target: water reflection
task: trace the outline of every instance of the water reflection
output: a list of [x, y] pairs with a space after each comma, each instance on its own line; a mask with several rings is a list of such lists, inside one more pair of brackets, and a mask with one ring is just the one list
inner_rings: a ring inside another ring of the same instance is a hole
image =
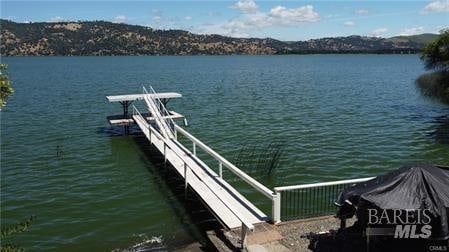
[[449, 144], [449, 114], [447, 115], [439, 116], [434, 118], [431, 123], [433, 124], [432, 129], [433, 127], [432, 131], [428, 133], [428, 137], [429, 136], [433, 138], [439, 143], [445, 144]]
[[[148, 172], [152, 174], [154, 183], [156, 188], [160, 188], [160, 192], [167, 201], [171, 211], [177, 219], [186, 233], [191, 237], [198, 241], [204, 246], [206, 246], [206, 232], [209, 230], [216, 230], [221, 228], [220, 224], [202, 203], [200, 199], [195, 194], [190, 188], [187, 192], [184, 189], [184, 181], [169, 163], [164, 163], [164, 157], [160, 154], [158, 150], [149, 144], [147, 139], [142, 135], [136, 135], [132, 137], [135, 144], [142, 150], [140, 158], [143, 163], [152, 164], [146, 166]], [[185, 245], [185, 241], [181, 242], [173, 241], [169, 241], [164, 245], [169, 248], [173, 248]], [[148, 244], [144, 244], [139, 249], [147, 249]], [[150, 248], [155, 244], [149, 244]]]

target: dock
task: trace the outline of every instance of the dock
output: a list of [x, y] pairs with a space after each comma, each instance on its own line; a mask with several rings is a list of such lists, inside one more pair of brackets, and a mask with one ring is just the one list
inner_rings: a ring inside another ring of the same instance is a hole
[[[143, 87], [143, 94], [138, 94], [111, 96], [107, 96], [108, 101], [121, 103], [124, 111], [123, 116], [108, 117], [110, 125], [117, 125], [127, 126], [132, 123], [137, 125], [148, 140], [164, 157], [165, 161], [169, 163], [184, 180], [186, 190], [190, 188], [196, 193], [210, 211], [223, 226], [228, 229], [241, 229], [243, 245], [248, 232], [254, 229], [254, 225], [267, 222], [269, 218], [253, 204], [223, 179], [222, 168], [226, 167], [249, 184], [257, 187], [259, 191], [271, 197], [272, 191], [236, 167], [228, 161], [175, 122], [181, 119], [186, 123], [184, 116], [174, 111], [167, 111], [166, 106], [168, 99], [183, 97], [177, 93], [156, 93], [152, 88], [150, 93]], [[217, 160], [218, 172], [213, 169], [196, 156], [196, 147], [202, 149]], [[141, 99], [148, 110], [142, 113], [132, 104], [132, 115], [127, 114], [130, 103]], [[188, 149], [176, 139], [180, 133], [192, 142], [193, 150]]]
[[[125, 132], [129, 133], [129, 126], [135, 124], [134, 119], [130, 116], [129, 112], [129, 108], [133, 102], [137, 101], [144, 100], [145, 94], [126, 94], [124, 95], [120, 95], [106, 96], [107, 100], [112, 103], [119, 103], [122, 107], [123, 113], [119, 115], [108, 116], [107, 119], [111, 126], [124, 126]], [[174, 98], [180, 98], [183, 96], [181, 94], [173, 92], [167, 92], [163, 93], [158, 93], [157, 97], [159, 100], [161, 105], [165, 108], [170, 100]], [[181, 119], [185, 127], [187, 126], [187, 122], [186, 118], [182, 115], [174, 111], [169, 111], [164, 117], [163, 119], [168, 119], [177, 121]], [[152, 113], [142, 113], [142, 115], [149, 123], [154, 123], [156, 119], [150, 115]], [[148, 94], [149, 97], [152, 97], [152, 94]]]
[[[272, 190], [244, 172], [186, 130], [187, 122], [186, 118], [181, 114], [171, 110], [167, 110], [166, 105], [170, 99], [183, 97], [178, 93], [171, 92], [165, 93], [156, 93], [151, 86], [149, 92], [144, 86], [141, 94], [107, 96], [107, 100], [112, 103], [121, 103], [123, 110], [123, 115], [108, 116], [109, 123], [113, 126], [125, 126], [125, 133], [131, 124], [137, 125], [150, 144], [158, 150], [168, 165], [166, 169], [174, 169], [183, 179], [185, 191], [192, 190], [227, 231], [233, 233], [238, 232], [240, 236], [240, 242], [241, 248], [246, 248], [247, 238], [250, 235], [251, 240], [260, 243], [270, 237], [274, 240], [282, 239], [276, 227], [281, 222], [328, 215], [335, 212], [334, 201], [343, 188], [372, 179], [372, 178], [353, 179], [320, 183], [276, 187]], [[235, 188], [228, 183], [223, 175], [223, 169], [227, 169], [272, 202], [271, 215], [267, 215], [251, 202]], [[211, 167], [197, 156], [197, 148], [206, 153], [216, 161], [217, 166]], [[186, 146], [177, 139], [181, 135], [190, 141], [192, 145]], [[145, 111], [141, 112], [133, 103], [139, 101], [144, 103]], [[128, 112], [132, 105], [132, 114]], [[176, 123], [182, 120], [183, 125]]]

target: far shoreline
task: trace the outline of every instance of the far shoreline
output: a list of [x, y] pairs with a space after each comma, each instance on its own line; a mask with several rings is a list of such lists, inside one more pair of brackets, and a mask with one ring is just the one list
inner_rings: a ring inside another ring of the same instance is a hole
[[31, 57], [185, 57], [206, 56], [216, 57], [237, 56], [304, 56], [311, 55], [309, 56], [324, 55], [361, 55], [359, 56], [368, 55], [418, 55], [422, 54], [421, 52], [407, 53], [386, 53], [364, 52], [356, 53], [355, 51], [350, 53], [301, 53], [296, 54], [292, 53], [286, 54], [191, 54], [181, 55], [169, 54], [155, 55], [151, 54], [143, 55], [0, 55], [1, 58], [8, 58]]

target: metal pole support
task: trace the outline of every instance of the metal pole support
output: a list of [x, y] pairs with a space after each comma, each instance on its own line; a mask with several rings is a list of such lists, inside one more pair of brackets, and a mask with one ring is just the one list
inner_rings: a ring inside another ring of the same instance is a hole
[[[123, 109], [123, 117], [126, 119], [130, 118], [129, 117], [129, 105], [132, 103], [128, 101], [124, 101], [119, 103], [122, 105]], [[130, 134], [129, 133], [129, 125], [127, 124], [125, 125], [124, 126], [124, 130], [126, 135]]]
[[167, 162], [166, 147], [165, 140], [164, 142], [164, 164], [168, 163]]
[[223, 178], [222, 171], [223, 170], [222, 167], [223, 165], [220, 161], [219, 164], [219, 174], [220, 178]]
[[342, 229], [342, 230], [346, 228], [346, 219], [342, 218], [341, 220], [340, 218], [340, 229]]
[[185, 186], [184, 190], [185, 188], [185, 198], [187, 198], [188, 183], [187, 170], [187, 166], [185, 162], [184, 163], [184, 175], [185, 183], [184, 188]]
[[272, 205], [272, 209], [273, 223], [276, 224], [281, 222], [281, 192], [276, 192], [273, 194]]
[[241, 248], [244, 249], [246, 248], [247, 236], [248, 231], [248, 227], [246, 227], [242, 222], [241, 233]]

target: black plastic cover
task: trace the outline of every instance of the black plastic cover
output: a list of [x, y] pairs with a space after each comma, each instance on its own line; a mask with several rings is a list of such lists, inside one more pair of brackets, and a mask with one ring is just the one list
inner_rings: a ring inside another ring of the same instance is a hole
[[365, 182], [360, 183], [345, 189], [340, 195], [336, 203], [340, 208], [338, 215], [342, 219], [351, 217], [357, 213], [358, 219], [360, 214], [367, 215], [367, 208], [374, 208], [388, 210], [425, 209], [433, 215], [432, 225], [436, 225], [434, 230], [438, 233], [433, 233], [431, 237], [437, 237], [445, 239], [449, 238], [449, 167], [426, 165], [428, 166], [404, 166], [399, 169]]

